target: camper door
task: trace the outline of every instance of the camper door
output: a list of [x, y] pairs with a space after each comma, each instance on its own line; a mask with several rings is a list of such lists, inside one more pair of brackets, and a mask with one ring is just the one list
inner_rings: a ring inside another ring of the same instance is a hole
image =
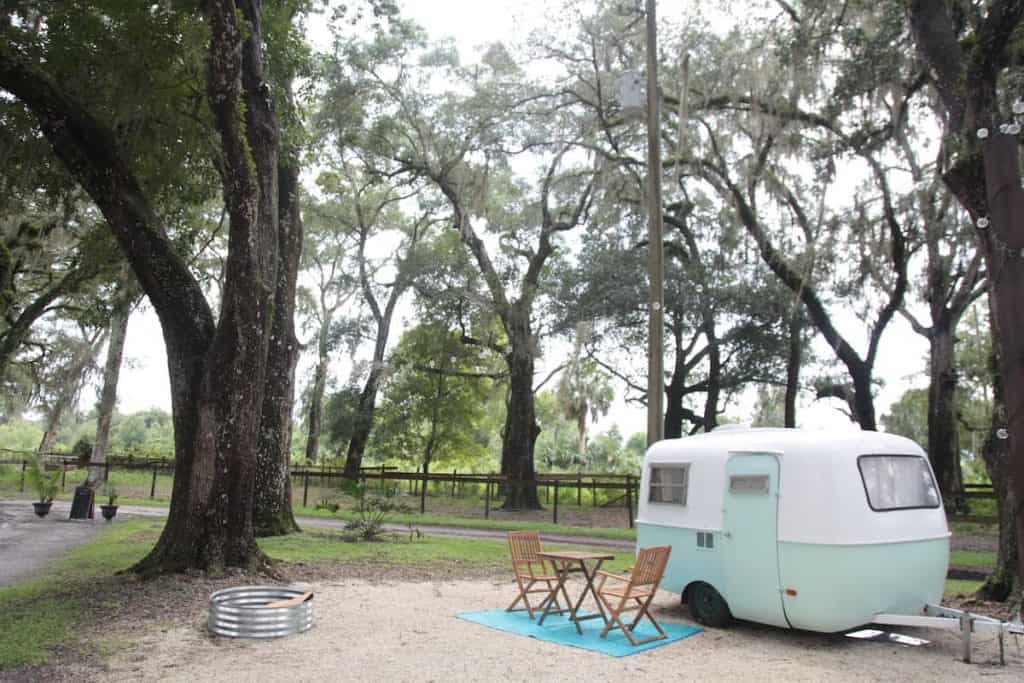
[[732, 453], [727, 463], [723, 513], [723, 556], [725, 597], [735, 617], [784, 627], [788, 626], [784, 613], [780, 588], [777, 535], [779, 460], [775, 454], [749, 453]]

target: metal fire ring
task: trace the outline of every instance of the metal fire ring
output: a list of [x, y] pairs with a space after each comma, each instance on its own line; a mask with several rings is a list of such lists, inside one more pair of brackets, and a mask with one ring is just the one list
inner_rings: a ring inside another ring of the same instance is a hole
[[306, 591], [294, 588], [274, 586], [244, 586], [217, 591], [210, 595], [208, 629], [218, 635], [241, 638], [269, 638], [285, 636], [306, 631], [312, 626], [313, 610], [311, 598], [293, 605], [281, 607], [267, 607], [271, 603], [302, 597]]

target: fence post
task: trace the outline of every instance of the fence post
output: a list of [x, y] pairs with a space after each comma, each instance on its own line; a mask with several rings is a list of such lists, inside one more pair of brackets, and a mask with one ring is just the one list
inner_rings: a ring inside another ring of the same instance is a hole
[[383, 463], [380, 467], [380, 491], [384, 491], [385, 487], [384, 482], [385, 469], [385, 465]]
[[63, 493], [65, 489], [66, 475], [66, 469], [62, 464], [61, 486], [61, 490]]
[[457, 469], [453, 469], [452, 474], [451, 498], [456, 498]]
[[557, 525], [558, 523], [558, 507], [559, 481], [557, 478], [554, 482], [554, 492], [553, 515], [553, 523]]
[[104, 462], [104, 482], [108, 482], [109, 480], [109, 474], [110, 464], [107, 460], [107, 462]]
[[309, 475], [307, 470], [304, 474], [304, 484], [303, 503], [303, 507], [307, 507], [308, 492], [309, 486]]
[[425, 499], [429, 473], [429, 467], [427, 462], [424, 462], [423, 467], [423, 480], [420, 492], [420, 513], [425, 514]]
[[632, 490], [631, 476], [627, 474], [626, 477], [626, 494], [625, 492], [629, 528], [632, 529], [634, 525], [632, 509], [633, 509], [631, 492]]
[[155, 490], [158, 473], [158, 466], [154, 465], [153, 469], [151, 485], [150, 499], [155, 499]]
[[582, 478], [579, 472], [577, 475], [577, 503], [578, 507], [582, 508]]
[[19, 492], [24, 492], [25, 476], [26, 469], [27, 465], [27, 461], [23, 460], [22, 462], [21, 473], [19, 488]]
[[485, 519], [489, 519], [490, 496], [491, 488], [490, 475], [488, 474], [485, 481], [485, 513], [484, 515]]

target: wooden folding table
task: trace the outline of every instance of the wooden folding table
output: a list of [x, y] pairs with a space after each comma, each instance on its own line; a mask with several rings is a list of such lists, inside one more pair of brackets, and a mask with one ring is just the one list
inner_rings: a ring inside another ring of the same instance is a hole
[[[613, 560], [615, 555], [607, 553], [578, 551], [543, 551], [537, 553], [537, 556], [551, 561], [556, 570], [558, 583], [542, 603], [543, 612], [537, 624], [542, 624], [549, 612], [558, 611], [551, 608], [556, 604], [555, 598], [560, 588], [565, 595], [565, 585], [569, 572], [577, 568], [581, 571], [585, 579], [585, 586], [574, 606], [571, 606], [570, 618], [574, 623], [579, 634], [583, 634], [579, 621], [600, 618], [607, 624], [607, 619], [602, 606], [594, 591], [593, 579], [605, 560]], [[579, 617], [578, 612], [588, 593], [593, 597], [598, 609], [598, 613]]]

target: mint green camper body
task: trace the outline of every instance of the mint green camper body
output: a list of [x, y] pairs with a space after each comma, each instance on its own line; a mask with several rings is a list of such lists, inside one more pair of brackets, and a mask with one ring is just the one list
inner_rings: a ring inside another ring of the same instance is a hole
[[733, 617], [777, 626], [825, 632], [842, 631], [868, 623], [879, 613], [919, 614], [926, 604], [940, 604], [947, 570], [950, 533], [926, 456], [916, 444], [902, 437], [870, 432], [821, 432], [767, 429], [728, 429], [697, 436], [654, 443], [644, 460], [637, 522], [639, 547], [668, 544], [673, 550], [661, 588], [686, 596], [697, 583], [709, 584], [722, 596]]

